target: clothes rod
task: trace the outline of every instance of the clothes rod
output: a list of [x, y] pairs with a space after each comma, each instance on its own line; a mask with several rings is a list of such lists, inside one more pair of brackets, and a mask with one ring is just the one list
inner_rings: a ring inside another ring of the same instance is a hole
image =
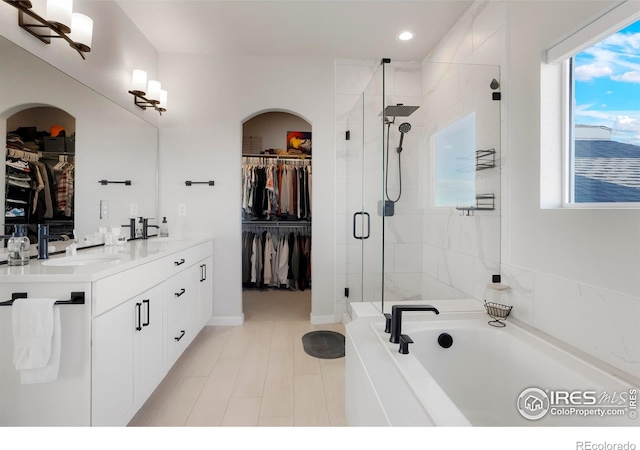
[[119, 181], [99, 180], [99, 183], [102, 185], [113, 184], [124, 184], [128, 186], [132, 185], [132, 181], [130, 180]]
[[303, 226], [311, 226], [311, 221], [243, 221], [241, 225], [256, 226], [261, 226], [259, 227], [268, 226], [280, 227]]
[[214, 182], [213, 180], [201, 182], [190, 181], [188, 180], [184, 182], [186, 186], [191, 186], [197, 184], [206, 184], [210, 186], [214, 186]]
[[[85, 304], [85, 292], [71, 292], [69, 300], [59, 300], [55, 302], [55, 305], [72, 305]], [[12, 293], [12, 297], [11, 300], [0, 302], [0, 306], [11, 306], [16, 299], [23, 298], [28, 298], [28, 293]]]
[[311, 160], [311, 155], [302, 154], [300, 155], [286, 155], [264, 154], [242, 154], [242, 157], [251, 158], [264, 158], [287, 159], [291, 159], [304, 161], [305, 160]]

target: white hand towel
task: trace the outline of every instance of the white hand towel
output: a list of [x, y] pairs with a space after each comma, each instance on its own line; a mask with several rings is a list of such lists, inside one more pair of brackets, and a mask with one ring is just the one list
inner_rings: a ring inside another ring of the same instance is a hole
[[13, 364], [15, 368], [21, 372], [21, 380], [22, 384], [53, 381], [57, 378], [60, 360], [61, 334], [59, 307], [54, 307], [55, 299], [30, 299], [14, 299], [12, 315], [14, 344]]

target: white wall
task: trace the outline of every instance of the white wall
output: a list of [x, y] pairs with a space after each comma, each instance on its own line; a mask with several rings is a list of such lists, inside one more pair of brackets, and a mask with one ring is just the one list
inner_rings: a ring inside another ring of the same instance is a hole
[[[315, 323], [334, 322], [335, 187], [334, 110], [334, 60], [313, 60], [301, 58], [229, 57], [210, 58], [196, 55], [162, 54], [160, 58], [161, 78], [172, 86], [171, 113], [163, 117], [160, 142], [161, 216], [166, 216], [173, 234], [186, 234], [206, 232], [215, 234], [214, 253], [214, 324], [237, 324], [242, 322], [241, 239], [241, 158], [243, 122], [259, 113], [274, 110], [294, 113], [311, 123], [313, 133], [312, 306], [311, 320]], [[215, 180], [215, 186], [184, 186], [184, 180], [202, 181]], [[187, 217], [177, 216], [178, 204], [187, 204]], [[184, 79], [185, 72], [195, 77], [187, 83]]]

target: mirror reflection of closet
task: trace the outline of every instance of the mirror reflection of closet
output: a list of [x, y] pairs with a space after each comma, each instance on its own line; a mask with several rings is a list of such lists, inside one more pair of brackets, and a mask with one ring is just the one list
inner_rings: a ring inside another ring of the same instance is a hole
[[64, 111], [54, 107], [33, 107], [18, 112], [7, 119], [5, 182], [5, 227], [4, 234], [12, 234], [14, 224], [28, 224], [28, 236], [33, 244], [37, 241], [37, 225], [43, 223], [48, 224], [50, 233], [54, 235], [62, 235], [72, 238], [74, 229], [75, 134], [76, 119]]

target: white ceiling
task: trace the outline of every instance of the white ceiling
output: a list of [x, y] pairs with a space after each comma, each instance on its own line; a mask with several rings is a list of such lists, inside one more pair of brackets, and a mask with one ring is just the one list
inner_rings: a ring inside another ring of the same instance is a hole
[[[160, 53], [189, 53], [211, 55], [244, 55], [376, 59], [387, 57], [393, 60], [421, 61], [470, 5], [473, 1], [455, 0], [433, 0], [411, 1], [393, 0], [381, 1], [353, 0], [279, 0], [228, 0], [224, 1], [204, 0], [123, 0], [117, 2]], [[400, 42], [395, 36], [404, 29], [412, 29], [418, 36], [410, 42]]]

